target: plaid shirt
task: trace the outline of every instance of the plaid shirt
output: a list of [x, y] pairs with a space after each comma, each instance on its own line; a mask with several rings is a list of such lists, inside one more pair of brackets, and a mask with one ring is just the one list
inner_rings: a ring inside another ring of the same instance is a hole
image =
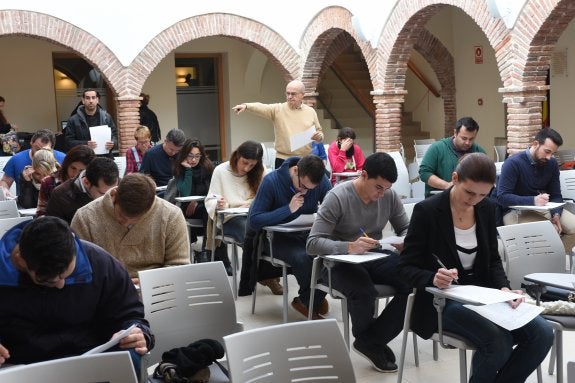
[[[125, 175], [132, 173], [138, 173], [141, 166], [143, 155], [136, 147], [135, 147], [129, 149], [126, 153], [126, 167], [124, 175]], [[136, 148], [136, 150], [138, 154], [138, 161], [136, 161], [136, 160], [133, 149]]]

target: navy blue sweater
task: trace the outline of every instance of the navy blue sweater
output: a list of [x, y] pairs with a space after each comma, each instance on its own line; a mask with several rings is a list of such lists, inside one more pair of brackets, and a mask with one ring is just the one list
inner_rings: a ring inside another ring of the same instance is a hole
[[290, 157], [284, 161], [280, 168], [270, 173], [263, 179], [256, 196], [251, 205], [248, 217], [248, 224], [251, 229], [255, 230], [259, 230], [265, 226], [275, 225], [290, 222], [302, 214], [312, 214], [317, 212], [319, 202], [320, 203], [331, 188], [331, 184], [325, 175], [319, 185], [313, 189], [307, 191], [304, 198], [304, 204], [296, 212], [290, 213], [289, 204], [294, 194], [292, 190], [293, 186], [291, 178], [289, 174], [289, 168], [296, 165], [300, 158], [298, 157]]

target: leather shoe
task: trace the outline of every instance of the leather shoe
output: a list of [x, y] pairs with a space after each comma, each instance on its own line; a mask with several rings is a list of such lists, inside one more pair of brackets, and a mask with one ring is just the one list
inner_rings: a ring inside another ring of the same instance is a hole
[[324, 316], [329, 313], [329, 306], [328, 301], [324, 298], [322, 301], [320, 306], [317, 312], [319, 315]]
[[[294, 297], [294, 298], [291, 304], [292, 308], [298, 312], [302, 315], [303, 315], [307, 320], [309, 311], [308, 312], [308, 307], [302, 303], [299, 297]], [[323, 319], [322, 317], [318, 315], [315, 311], [312, 315], [312, 319], [315, 320]]]
[[269, 288], [271, 291], [273, 295], [283, 295], [283, 288], [281, 284], [279, 282], [279, 278], [269, 278], [271, 279], [267, 279], [259, 281], [260, 284]]

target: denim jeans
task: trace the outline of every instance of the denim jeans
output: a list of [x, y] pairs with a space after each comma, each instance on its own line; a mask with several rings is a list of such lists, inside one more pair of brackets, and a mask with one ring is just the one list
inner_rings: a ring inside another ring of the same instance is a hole
[[[291, 267], [292, 272], [296, 279], [299, 285], [299, 290], [298, 292], [301, 302], [308, 307], [310, 298], [310, 290], [311, 274], [313, 262], [313, 258], [306, 253], [306, 244], [308, 232], [305, 233], [274, 233], [273, 242], [273, 253], [274, 257], [287, 262]], [[314, 297], [314, 310], [318, 310], [326, 294], [320, 290], [316, 290]]]
[[[403, 330], [403, 322], [407, 300], [407, 296], [411, 291], [410, 287], [399, 277], [398, 269], [399, 255], [392, 255], [375, 261], [359, 264], [337, 263], [332, 270], [332, 287], [346, 295], [348, 302], [348, 308], [352, 322], [352, 332], [355, 338], [370, 346], [375, 351], [379, 350], [397, 336]], [[381, 284], [390, 285], [396, 288], [397, 293], [377, 318], [373, 317], [375, 309], [375, 300], [378, 294], [373, 284]]]
[[524, 326], [515, 330], [510, 331], [503, 328], [486, 319], [473, 311], [465, 308], [461, 303], [447, 300], [443, 315], [443, 322], [444, 330], [463, 336], [476, 345], [477, 350], [473, 356], [470, 383], [496, 382], [507, 383], [524, 382], [544, 359], [553, 343], [553, 330], [546, 320], [539, 316]]
[[223, 233], [227, 236], [231, 237], [238, 243], [240, 247], [243, 247], [246, 229], [246, 224], [247, 216], [237, 216], [230, 219], [223, 224]]

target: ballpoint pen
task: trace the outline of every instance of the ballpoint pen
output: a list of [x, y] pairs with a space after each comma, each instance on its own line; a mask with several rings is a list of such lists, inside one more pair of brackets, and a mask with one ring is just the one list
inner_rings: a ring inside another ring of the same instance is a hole
[[[432, 254], [434, 258], [435, 258], [437, 262], [440, 266], [441, 267], [447, 270], [449, 270], [442, 262], [437, 255], [433, 254]], [[453, 282], [457, 284], [458, 284], [458, 279], [456, 276], [454, 279], [453, 277]]]
[[297, 194], [297, 192], [293, 186], [290, 186], [290, 191], [291, 189], [292, 193]]
[[364, 237], [369, 238], [370, 238], [364, 230], [364, 229], [360, 227], [360, 229], [359, 227], [360, 231]]

